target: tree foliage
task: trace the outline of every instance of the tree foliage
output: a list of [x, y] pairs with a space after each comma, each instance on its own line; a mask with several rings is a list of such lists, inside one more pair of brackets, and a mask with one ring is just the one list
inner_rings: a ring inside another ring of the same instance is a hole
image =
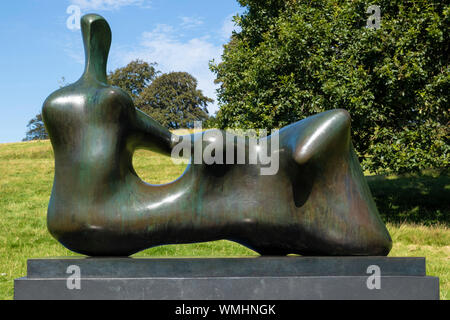
[[156, 63], [149, 64], [140, 60], [136, 60], [131, 62], [125, 67], [117, 69], [109, 74], [108, 79], [109, 83], [119, 87], [126, 91], [133, 99], [135, 106], [168, 128], [192, 127], [194, 121], [203, 121], [208, 119], [207, 103], [214, 101], [203, 95], [201, 91], [197, 88], [197, 81], [191, 74], [184, 72], [174, 72], [163, 74], [159, 71], [155, 69]]
[[209, 119], [207, 107], [207, 104], [213, 100], [203, 95], [201, 91], [197, 88], [197, 81], [191, 74], [184, 72], [170, 72], [172, 73], [163, 74], [155, 79], [142, 93], [140, 98], [141, 104], [141, 110], [145, 112], [164, 126], [175, 129], [180, 128], [192, 128], [194, 125], [194, 121], [203, 121]]
[[374, 172], [387, 171], [403, 172], [431, 167], [448, 167], [449, 137], [449, 25], [450, 7], [439, 1], [380, 0], [375, 3], [381, 7], [381, 28], [377, 30], [366, 28], [367, 9], [374, 2], [363, 0], [347, 1], [337, 0], [238, 0], [248, 10], [241, 16], [236, 16], [235, 21], [242, 31], [235, 32], [224, 50], [221, 64], [210, 64], [221, 86], [218, 91], [220, 108], [216, 121], [222, 127], [278, 128], [322, 111], [338, 108], [348, 109], [352, 117], [353, 141], [364, 167]]
[[156, 63], [148, 63], [144, 61], [138, 59], [130, 62], [125, 67], [119, 68], [109, 73], [108, 78], [109, 84], [115, 86], [119, 87], [129, 94], [130, 96], [137, 105], [140, 101], [139, 99], [140, 95], [144, 89], [148, 87], [153, 80], [157, 77], [160, 72], [155, 69]]
[[28, 129], [26, 133], [26, 137], [22, 140], [24, 141], [39, 140], [49, 139], [47, 132], [43, 123], [41, 114], [37, 114], [35, 117], [28, 122], [27, 127]]

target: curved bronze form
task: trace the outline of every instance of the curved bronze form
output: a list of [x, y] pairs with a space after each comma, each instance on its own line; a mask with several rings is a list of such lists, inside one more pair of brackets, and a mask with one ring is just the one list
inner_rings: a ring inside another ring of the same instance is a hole
[[[350, 117], [345, 110], [335, 110], [321, 113], [281, 129], [279, 133], [279, 172], [275, 175], [260, 175], [261, 164], [222, 165], [190, 164], [180, 178], [168, 184], [155, 186], [142, 182], [132, 167], [133, 152], [138, 148], [147, 148], [170, 154], [178, 139], [155, 121], [135, 108], [130, 97], [119, 88], [108, 86], [106, 78], [106, 62], [111, 40], [111, 32], [107, 22], [100, 16], [91, 14], [83, 17], [81, 22], [86, 58], [86, 68], [81, 78], [73, 84], [55, 91], [45, 101], [42, 114], [55, 153], [55, 178], [48, 210], [48, 228], [51, 234], [70, 250], [93, 256], [127, 256], [149, 247], [166, 244], [187, 243], [225, 239], [236, 241], [262, 254], [283, 255], [294, 253], [306, 255], [387, 255], [391, 247], [391, 240], [388, 232], [380, 218], [350, 141]], [[203, 134], [192, 135], [194, 141], [198, 141]], [[267, 137], [269, 145], [273, 137]]]

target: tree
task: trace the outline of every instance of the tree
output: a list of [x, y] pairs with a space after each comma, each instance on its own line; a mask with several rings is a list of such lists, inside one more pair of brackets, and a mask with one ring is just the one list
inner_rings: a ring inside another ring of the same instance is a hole
[[130, 95], [134, 102], [135, 106], [145, 112], [163, 125], [169, 128], [176, 128], [193, 126], [193, 121], [202, 121], [208, 119], [206, 105], [213, 100], [203, 95], [201, 91], [197, 89], [197, 80], [189, 74], [184, 72], [175, 72], [159, 75], [162, 73], [155, 69], [156, 63], [148, 63], [141, 60], [134, 60], [124, 67], [109, 73], [108, 80], [110, 84], [120, 87]]
[[119, 87], [128, 93], [133, 100], [138, 108], [141, 102], [139, 99], [140, 95], [144, 89], [150, 85], [153, 80], [157, 77], [160, 72], [155, 69], [156, 63], [149, 63], [138, 59], [132, 61], [124, 67], [118, 68], [112, 72], [109, 73], [108, 78], [109, 84]]
[[209, 118], [206, 105], [214, 100], [203, 95], [201, 90], [197, 89], [197, 81], [191, 74], [184, 72], [173, 72], [164, 74], [155, 79], [148, 87], [143, 90], [140, 99], [141, 103], [141, 110], [145, 112], [164, 126], [174, 129], [181, 128], [192, 128], [194, 125], [194, 121], [203, 121]]
[[400, 0], [381, 0], [377, 2], [381, 9], [381, 28], [376, 30], [367, 28], [366, 23], [370, 14], [365, 13], [373, 1], [361, 0], [350, 1], [328, 0], [238, 0], [248, 10], [241, 16], [236, 16], [235, 21], [242, 31], [234, 33], [229, 43], [225, 45], [221, 63], [210, 65], [219, 83], [218, 98], [220, 106], [216, 121], [222, 128], [231, 127], [278, 128], [325, 110], [340, 108], [348, 109], [352, 117], [353, 140], [363, 166], [373, 172], [390, 171], [402, 172], [432, 167], [447, 167], [449, 148], [449, 60], [449, 29], [450, 7], [443, 2], [433, 1], [408, 2]]
[[27, 127], [28, 129], [26, 133], [26, 137], [22, 141], [41, 140], [47, 139], [49, 138], [44, 125], [41, 114], [39, 113], [32, 119], [28, 122]]

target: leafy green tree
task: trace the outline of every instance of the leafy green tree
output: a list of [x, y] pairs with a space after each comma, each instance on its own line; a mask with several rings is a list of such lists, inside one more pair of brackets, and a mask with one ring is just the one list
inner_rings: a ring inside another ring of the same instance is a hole
[[205, 120], [202, 123], [202, 128], [207, 129], [211, 129], [218, 128], [218, 125], [216, 119], [216, 115], [209, 115], [209, 117]]
[[128, 93], [133, 100], [137, 107], [139, 107], [141, 102], [139, 99], [140, 95], [144, 89], [150, 85], [153, 80], [157, 77], [160, 72], [155, 69], [156, 63], [149, 63], [138, 59], [128, 63], [125, 67], [119, 68], [109, 73], [108, 78], [109, 84], [119, 87]]
[[213, 100], [204, 96], [197, 88], [197, 80], [189, 74], [184, 72], [174, 72], [161, 75], [161, 72], [155, 69], [156, 63], [148, 63], [141, 60], [134, 60], [124, 67], [116, 69], [108, 75], [108, 80], [110, 84], [120, 87], [130, 95], [137, 107], [148, 114], [163, 125], [169, 128], [176, 128], [193, 126], [193, 121], [202, 121], [208, 119], [206, 105]]
[[219, 84], [218, 99], [221, 107], [216, 120], [220, 127], [277, 128], [329, 109], [346, 108], [352, 116], [353, 140], [363, 166], [373, 172], [388, 171], [402, 172], [432, 167], [448, 167], [449, 137], [449, 29], [450, 7], [442, 1], [426, 1], [380, 0], [374, 3], [381, 7], [381, 29], [367, 29], [368, 8], [374, 2], [366, 0], [238, 0], [248, 10], [242, 15], [234, 18], [241, 31], [234, 33], [229, 43], [225, 45], [221, 64], [210, 64]]
[[194, 126], [194, 121], [203, 121], [209, 119], [207, 107], [207, 104], [214, 101], [206, 96], [197, 88], [197, 81], [191, 74], [184, 72], [172, 72], [160, 75], [146, 88], [142, 92], [140, 97], [141, 105], [141, 110], [145, 112], [164, 126], [174, 129], [181, 128], [190, 128]]
[[49, 139], [49, 138], [44, 125], [41, 114], [37, 114], [35, 117], [28, 122], [27, 127], [28, 129], [26, 133], [26, 137], [22, 140], [24, 141], [39, 140]]

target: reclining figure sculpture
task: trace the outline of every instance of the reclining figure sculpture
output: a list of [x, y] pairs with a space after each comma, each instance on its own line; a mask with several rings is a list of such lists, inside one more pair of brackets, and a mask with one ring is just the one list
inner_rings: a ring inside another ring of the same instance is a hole
[[[279, 145], [277, 151], [279, 158], [279, 171], [274, 175], [260, 175], [261, 164], [189, 164], [182, 176], [173, 182], [162, 185], [151, 185], [142, 181], [133, 169], [132, 162], [133, 152], [139, 147], [170, 154], [177, 142], [188, 136], [177, 137], [135, 107], [130, 97], [119, 88], [107, 85], [106, 66], [111, 40], [111, 31], [105, 19], [95, 14], [82, 16], [81, 22], [86, 58], [85, 72], [78, 81], [54, 92], [44, 102], [42, 114], [54, 150], [55, 160], [55, 176], [48, 212], [48, 229], [53, 236], [70, 250], [92, 256], [127, 256], [147, 248], [165, 244], [188, 243], [226, 239], [240, 243], [264, 255], [387, 255], [391, 248], [391, 238], [379, 215], [350, 140], [350, 116], [345, 110], [332, 110], [318, 114], [283, 128], [279, 132]], [[205, 133], [191, 135], [195, 142]]]

